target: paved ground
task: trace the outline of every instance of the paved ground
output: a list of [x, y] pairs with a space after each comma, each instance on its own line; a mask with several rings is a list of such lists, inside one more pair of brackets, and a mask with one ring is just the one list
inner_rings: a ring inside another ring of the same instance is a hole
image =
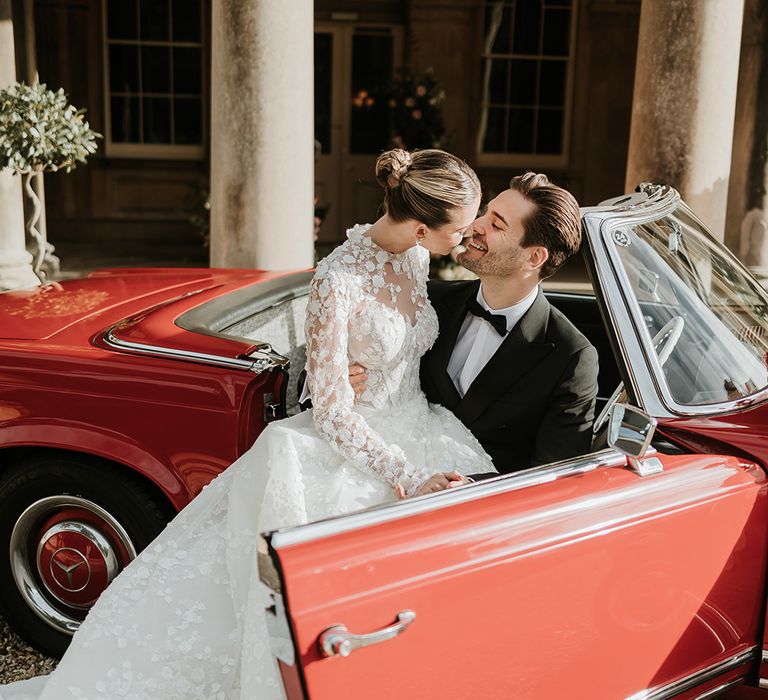
[[56, 253], [61, 259], [62, 278], [79, 276], [92, 270], [107, 267], [208, 267], [208, 250], [200, 246], [196, 247], [158, 247], [154, 249], [126, 251], [115, 244], [108, 246], [99, 246], [70, 242], [57, 245]]
[[51, 672], [55, 667], [56, 661], [34, 650], [20, 639], [16, 634], [11, 631], [4, 621], [0, 617], [0, 684], [16, 681]]

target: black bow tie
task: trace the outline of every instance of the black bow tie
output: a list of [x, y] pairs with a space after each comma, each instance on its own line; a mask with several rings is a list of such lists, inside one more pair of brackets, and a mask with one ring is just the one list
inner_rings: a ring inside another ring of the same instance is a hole
[[476, 316], [485, 320], [490, 323], [499, 335], [504, 336], [507, 332], [507, 320], [505, 316], [497, 314], [493, 314], [479, 304], [476, 298], [472, 298], [467, 307], [468, 312]]

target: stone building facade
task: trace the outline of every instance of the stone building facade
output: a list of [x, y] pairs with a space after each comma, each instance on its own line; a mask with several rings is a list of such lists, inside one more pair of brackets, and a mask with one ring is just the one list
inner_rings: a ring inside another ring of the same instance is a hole
[[[692, 194], [697, 178], [663, 164], [664, 141], [677, 123], [680, 133], [697, 135], [681, 145], [676, 158], [703, 163], [698, 154], [707, 138], [726, 143], [718, 154], [719, 204], [714, 231], [759, 268], [762, 242], [742, 246], [745, 214], [764, 205], [753, 190], [762, 186], [765, 144], [763, 119], [766, 12], [758, 0], [746, 0], [743, 27], [740, 0], [435, 0], [290, 0], [314, 29], [314, 67], [288, 66], [290, 55], [277, 55], [284, 45], [310, 42], [263, 8], [281, 8], [278, 0], [118, 0], [8, 0], [13, 7], [18, 77], [27, 77], [35, 67], [42, 82], [66, 88], [74, 104], [87, 107], [92, 126], [106, 135], [103, 145], [87, 167], [46, 180], [48, 237], [55, 243], [74, 241], [131, 250], [188, 249], [202, 261], [206, 254], [190, 218], [213, 179], [213, 208], [237, 201], [238, 212], [250, 206], [216, 189], [224, 178], [238, 178], [238, 151], [220, 131], [234, 128], [217, 109], [238, 99], [245, 84], [259, 102], [252, 61], [217, 62], [216, 56], [254, 55], [285, 68], [271, 72], [267, 87], [284, 115], [299, 114], [306, 124], [314, 83], [315, 194], [325, 214], [319, 244], [332, 245], [342, 239], [346, 225], [374, 218], [381, 197], [372, 173], [376, 153], [390, 145], [391, 131], [379, 103], [402, 67], [419, 76], [429, 69], [445, 94], [443, 146], [474, 165], [488, 194], [503, 188], [511, 176], [527, 169], [546, 172], [587, 206], [624, 192], [638, 178], [662, 179]], [[240, 253], [222, 254], [235, 237], [254, 247], [275, 227], [305, 226], [306, 195], [303, 189], [294, 206], [276, 196], [258, 201], [260, 217], [213, 218], [214, 264], [260, 264]], [[663, 101], [687, 83], [714, 85], [725, 80], [723, 113], [732, 115], [713, 126], [704, 122], [713, 92], [691, 90], [652, 128], [643, 107]], [[312, 157], [289, 153], [297, 128], [283, 124], [278, 113], [267, 118], [277, 134], [254, 137], [259, 154], [275, 140], [296, 163], [297, 183]], [[269, 245], [297, 246], [296, 241], [277, 234]], [[256, 193], [269, 184], [268, 169], [256, 178]], [[731, 27], [730, 32], [707, 33], [712, 22]], [[732, 158], [730, 190], [721, 162]], [[735, 123], [729, 101], [740, 104]]]

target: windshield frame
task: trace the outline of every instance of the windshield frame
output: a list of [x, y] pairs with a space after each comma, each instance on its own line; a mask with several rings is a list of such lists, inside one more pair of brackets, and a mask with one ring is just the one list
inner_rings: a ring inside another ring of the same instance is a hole
[[[603, 251], [609, 261], [619, 289], [624, 308], [632, 323], [634, 335], [638, 342], [645, 363], [650, 372], [656, 394], [666, 409], [672, 414], [680, 416], [702, 416], [737, 412], [749, 409], [758, 404], [768, 400], [768, 384], [749, 395], [730, 400], [699, 404], [681, 404], [672, 395], [657, 355], [651, 344], [651, 339], [645, 328], [642, 313], [616, 246], [613, 233], [619, 229], [633, 228], [672, 216], [678, 208], [684, 207], [686, 213], [711, 236], [708, 229], [694, 212], [678, 196], [661, 210], [650, 212], [645, 216], [624, 216], [610, 217], [603, 220], [598, 237]], [[735, 268], [748, 277], [753, 277], [739, 260], [726, 249], [721, 241], [716, 241], [720, 247], [724, 249], [723, 254]], [[634, 372], [629, 366], [628, 370], [631, 376]], [[609, 306], [618, 301], [608, 301]]]

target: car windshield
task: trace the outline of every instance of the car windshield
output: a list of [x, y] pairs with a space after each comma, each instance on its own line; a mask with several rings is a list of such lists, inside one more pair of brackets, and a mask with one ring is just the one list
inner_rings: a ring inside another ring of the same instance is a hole
[[612, 229], [609, 233], [610, 243], [618, 258], [639, 319], [644, 342], [656, 355], [663, 370], [663, 382], [674, 403], [687, 406], [721, 403], [746, 397], [766, 387], [768, 380], [766, 364], [768, 345], [768, 294], [721, 244], [715, 240], [685, 206], [681, 205], [672, 215], [645, 224]]

